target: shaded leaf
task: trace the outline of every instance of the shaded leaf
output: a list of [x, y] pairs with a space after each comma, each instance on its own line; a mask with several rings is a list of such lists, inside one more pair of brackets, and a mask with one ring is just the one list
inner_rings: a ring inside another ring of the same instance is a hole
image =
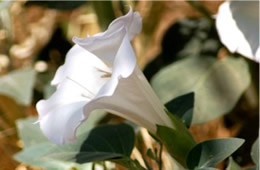
[[133, 129], [130, 125], [124, 124], [120, 124], [116, 125], [106, 125], [94, 128], [86, 139], [81, 146], [80, 151], [76, 156], [76, 160], [78, 163], [82, 163], [96, 161], [100, 161], [117, 158], [125, 157], [129, 157], [131, 153], [134, 146], [135, 138], [135, 134]]
[[170, 128], [165, 126], [157, 125], [157, 134], [168, 151], [171, 156], [176, 160], [183, 166], [185, 167], [186, 165], [186, 158], [189, 152], [196, 144], [196, 143], [183, 122], [177, 116], [173, 115], [169, 112], [168, 114], [173, 122], [174, 128]]
[[244, 143], [244, 139], [234, 138], [224, 138], [222, 139], [217, 139], [205, 141], [196, 145], [190, 152], [186, 160], [188, 167], [188, 168], [192, 169], [197, 168], [202, 168], [213, 167], [218, 163], [225, 159], [229, 156], [235, 151]]
[[152, 80], [152, 85], [155, 91], [163, 103], [167, 103], [171, 99], [189, 92], [194, 91], [196, 95], [195, 99], [193, 119], [193, 123], [202, 123], [216, 118], [228, 112], [233, 108], [244, 91], [246, 90], [250, 83], [250, 76], [247, 62], [242, 58], [227, 57], [221, 60], [211, 57], [190, 57], [174, 63], [166, 67], [154, 76]]
[[242, 169], [232, 158], [231, 156], [229, 159], [229, 163], [227, 169], [228, 170], [241, 170]]
[[25, 69], [16, 70], [11, 72], [7, 75], [0, 77], [0, 94], [6, 95], [13, 98], [14, 99], [19, 103], [23, 105], [27, 105], [31, 103], [33, 90], [34, 82], [35, 84], [36, 72], [31, 68], [23, 68]]
[[183, 120], [184, 120], [185, 125], [188, 127], [190, 126], [192, 119], [193, 112], [194, 100], [194, 93], [192, 92], [178, 97], [173, 99], [164, 105], [166, 106], [166, 107], [170, 112], [171, 113], [175, 114]]

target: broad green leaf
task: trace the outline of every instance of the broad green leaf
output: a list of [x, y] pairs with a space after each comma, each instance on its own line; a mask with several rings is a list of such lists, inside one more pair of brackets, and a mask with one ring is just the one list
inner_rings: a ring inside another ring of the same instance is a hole
[[259, 138], [257, 138], [257, 139], [254, 143], [251, 150], [251, 155], [252, 159], [257, 166], [259, 166]]
[[241, 170], [242, 169], [232, 158], [231, 156], [229, 159], [229, 163], [227, 169], [228, 170]]
[[28, 148], [20, 152], [14, 156], [15, 160], [25, 163], [29, 165], [39, 167], [50, 170], [61, 170], [73, 168], [74, 167], [75, 169], [78, 165], [72, 162], [67, 162], [56, 160], [50, 159], [46, 156], [44, 156], [51, 148], [56, 147], [55, 145], [48, 142], [46, 142], [44, 143], [38, 144]]
[[193, 119], [193, 123], [202, 123], [216, 118], [230, 111], [235, 105], [244, 91], [246, 90], [250, 83], [250, 76], [247, 62], [242, 58], [227, 57], [221, 60], [212, 57], [208, 57], [190, 57], [174, 63], [166, 67], [154, 76], [151, 82], [155, 91], [163, 103], [166, 103], [176, 97], [187, 93], [191, 91], [195, 91], [195, 99]]
[[193, 110], [194, 102], [194, 92], [190, 93], [177, 97], [165, 104], [166, 108], [172, 113], [176, 115], [182, 119], [187, 127], [189, 127], [191, 123], [192, 119]]
[[105, 160], [125, 157], [129, 157], [131, 153], [134, 146], [135, 138], [135, 134], [133, 129], [130, 125], [124, 124], [119, 124], [117, 125], [105, 125], [94, 128], [90, 133], [86, 139], [81, 146], [80, 151], [76, 156], [76, 159], [78, 163], [82, 163], [96, 161], [101, 161]]
[[[47, 138], [44, 136], [39, 127], [39, 125], [37, 122], [36, 124], [34, 123], [38, 121], [38, 118], [36, 117], [29, 117], [25, 119], [20, 119], [16, 121], [16, 124], [18, 131], [19, 138], [22, 140], [24, 147], [25, 148], [32, 146], [36, 144], [44, 143], [45, 142], [49, 142]], [[91, 114], [87, 120], [78, 128], [77, 132], [77, 136], [86, 135], [89, 130], [94, 127], [97, 122], [102, 118], [104, 117], [105, 113], [99, 110], [92, 112]]]
[[0, 76], [0, 94], [6, 95], [13, 98], [14, 99], [19, 103], [23, 105], [27, 105], [31, 103], [33, 90], [34, 82], [35, 84], [36, 72], [31, 68], [23, 68], [25, 69], [16, 70], [12, 72], [11, 71], [8, 75], [2, 76]]
[[29, 118], [17, 120], [16, 123], [16, 124], [18, 131], [19, 138], [21, 139], [23, 143], [23, 147], [26, 149], [27, 148], [34, 145], [46, 142], [48, 142], [48, 140], [43, 134], [40, 129], [38, 124], [36, 124], [34, 123], [38, 120], [37, 119], [36, 117], [29, 117]]
[[196, 145], [189, 153], [187, 158], [186, 160], [188, 167], [188, 168], [192, 169], [197, 168], [201, 168], [214, 167], [215, 165], [228, 157], [235, 151], [244, 143], [244, 139], [234, 138], [226, 138], [224, 139], [217, 139], [205, 141]]
[[77, 132], [77, 140], [70, 144], [60, 145], [55, 145], [49, 142], [46, 138], [42, 133], [40, 129], [38, 124], [32, 124], [37, 121], [37, 118], [33, 117], [25, 119], [18, 120], [17, 122], [18, 134], [24, 145], [24, 150], [18, 153], [13, 157], [18, 161], [23, 162], [27, 164], [39, 167], [46, 169], [61, 169], [61, 170], [73, 168], [77, 168], [78, 170], [83, 169], [91, 169], [92, 165], [88, 164], [78, 165], [80, 164], [75, 163], [75, 157], [78, 153], [81, 145], [86, 138], [90, 131], [100, 119], [104, 116], [104, 112], [97, 111], [92, 113], [89, 117], [79, 128]]
[[196, 143], [186, 127], [182, 120], [177, 117], [178, 116], [173, 115], [170, 113], [168, 113], [169, 116], [172, 122], [173, 122], [174, 128], [170, 128], [165, 126], [157, 125], [157, 134], [161, 141], [167, 149], [170, 155], [182, 165], [182, 166], [186, 167], [186, 158], [191, 149], [196, 145]]

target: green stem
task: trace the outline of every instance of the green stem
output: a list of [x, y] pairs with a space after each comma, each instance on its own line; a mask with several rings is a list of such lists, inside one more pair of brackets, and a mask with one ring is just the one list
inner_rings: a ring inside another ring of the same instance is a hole
[[104, 161], [102, 162], [103, 168], [105, 170], [107, 170], [107, 167]]
[[94, 161], [92, 165], [92, 170], [95, 170], [95, 167], [96, 163]]

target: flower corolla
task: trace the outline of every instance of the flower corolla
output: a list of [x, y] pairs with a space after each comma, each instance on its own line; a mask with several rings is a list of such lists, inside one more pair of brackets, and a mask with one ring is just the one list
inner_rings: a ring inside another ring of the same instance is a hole
[[223, 44], [227, 47], [230, 52], [234, 53], [236, 52], [255, 61], [260, 62], [259, 34], [259, 0], [255, 1], [235, 1], [227, 1], [223, 3], [220, 7], [216, 19], [216, 25], [218, 33]]
[[64, 65], [59, 67], [51, 84], [56, 86], [57, 90], [49, 99], [39, 101], [36, 106], [39, 116], [40, 127], [43, 132], [53, 143], [60, 144], [66, 143], [75, 139], [76, 130], [81, 123], [86, 120], [92, 111], [98, 109], [102, 109], [131, 121], [146, 128], [154, 134], [156, 131], [156, 124], [172, 126], [170, 121], [164, 110], [165, 109], [157, 97], [137, 64], [136, 56], [130, 42], [141, 30], [142, 25], [142, 21], [138, 12], [133, 12], [131, 8], [126, 15], [118, 18], [111, 23], [106, 31], [87, 38], [72, 38], [75, 44], [68, 53]]

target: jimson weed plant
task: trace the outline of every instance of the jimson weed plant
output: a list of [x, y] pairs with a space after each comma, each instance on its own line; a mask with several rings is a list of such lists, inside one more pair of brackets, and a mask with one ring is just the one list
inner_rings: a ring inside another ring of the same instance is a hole
[[[238, 75], [232, 77], [235, 68], [239, 68], [242, 75], [246, 75], [249, 71], [243, 58], [228, 57], [218, 58], [203, 57], [202, 53], [210, 47], [209, 43], [202, 43], [207, 47], [199, 49], [195, 57], [190, 57], [196, 50], [191, 46], [199, 44], [198, 37], [203, 38], [202, 33], [195, 36], [194, 44], [187, 44], [179, 55], [187, 54], [186, 58], [167, 66], [153, 78], [150, 84], [139, 67], [135, 51], [132, 45], [132, 41], [142, 30], [142, 18], [139, 12], [136, 12], [129, 6], [126, 14], [113, 20], [105, 31], [84, 38], [72, 37], [73, 47], [67, 52], [64, 64], [59, 66], [50, 84], [55, 88], [54, 92], [48, 97], [37, 102], [36, 107], [38, 119], [21, 120], [17, 122], [18, 132], [24, 143], [24, 150], [14, 156], [15, 160], [46, 169], [109, 169], [124, 168], [132, 170], [157, 170], [167, 169], [167, 162], [175, 170], [214, 170], [220, 162], [229, 158], [228, 168], [236, 167], [236, 163], [230, 156], [244, 143], [244, 139], [236, 138], [219, 138], [199, 141], [191, 132], [190, 127], [195, 123], [204, 123], [230, 111], [250, 82], [250, 77], [233, 88], [226, 88], [224, 83], [216, 80], [220, 75], [232, 81], [238, 80]], [[249, 30], [244, 27], [245, 23], [255, 23], [257, 16], [253, 15], [246, 15], [248, 8], [257, 6], [250, 3], [227, 1], [220, 5], [217, 16], [208, 19], [216, 19], [216, 29], [221, 41], [227, 48], [225, 53], [237, 53], [259, 62], [259, 43], [245, 30]], [[231, 89], [230, 95], [223, 99], [218, 96], [219, 90], [213, 88], [220, 84], [220, 91], [224, 93]], [[111, 117], [110, 113], [123, 119], [116, 122], [105, 120]], [[153, 142], [150, 146], [144, 136], [144, 130]], [[252, 152], [254, 162], [257, 158], [257, 152]], [[225, 28], [226, 19], [232, 27]], [[207, 116], [206, 112], [212, 112], [217, 114]], [[258, 147], [256, 141], [252, 150]], [[249, 22], [244, 20], [253, 17]], [[174, 88], [179, 88], [176, 94]], [[211, 100], [214, 94], [216, 100]], [[187, 73], [193, 75], [188, 78]], [[250, 30], [255, 30], [251, 26]], [[169, 87], [174, 89], [169, 91]], [[259, 167], [257, 162], [255, 167]], [[25, 129], [29, 129], [27, 133]]]

